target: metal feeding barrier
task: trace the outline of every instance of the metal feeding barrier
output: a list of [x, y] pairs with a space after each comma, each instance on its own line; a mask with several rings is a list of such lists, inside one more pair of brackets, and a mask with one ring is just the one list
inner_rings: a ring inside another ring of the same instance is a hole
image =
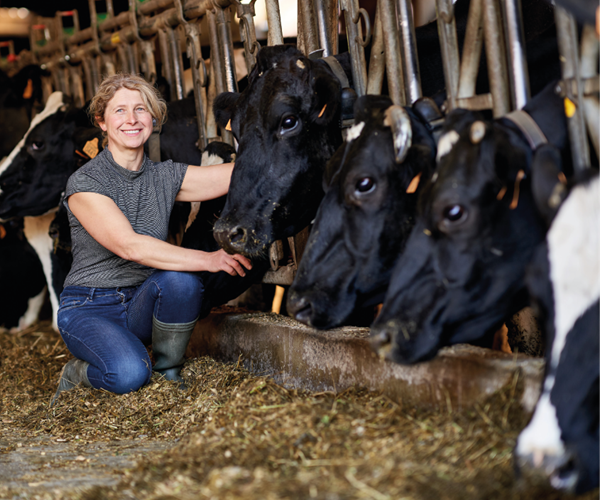
[[[0, 44], [9, 49], [9, 64], [18, 65], [32, 60], [49, 71], [50, 77], [44, 79], [44, 99], [57, 89], [72, 97], [79, 107], [94, 95], [103, 77], [122, 71], [140, 74], [153, 85], [161, 75], [169, 85], [171, 101], [182, 99], [186, 96], [184, 56], [190, 69], [198, 129], [197, 148], [204, 149], [211, 141], [235, 142], [232, 133], [216, 125], [212, 110], [213, 100], [219, 93], [238, 90], [233, 40], [241, 42], [247, 73], [254, 67], [260, 46], [254, 22], [256, 0], [129, 0], [127, 10], [116, 14], [111, 0], [105, 0], [106, 12], [97, 12], [97, 1], [89, 0], [90, 26], [80, 30], [77, 10], [60, 11], [52, 18], [37, 18], [30, 29], [30, 54], [21, 58], [15, 55], [11, 44]], [[395, 104], [411, 105], [422, 96], [417, 43], [410, 0], [377, 0], [373, 21], [358, 0], [298, 0], [297, 46], [306, 55], [327, 57], [338, 53], [340, 37], [345, 35], [350, 56], [353, 85], [357, 95], [380, 94], [386, 80], [389, 95]], [[447, 97], [443, 107], [446, 112], [458, 107], [476, 110], [492, 110], [494, 116], [499, 117], [524, 106], [530, 97], [528, 69], [520, 0], [471, 0], [462, 52], [460, 54], [453, 0], [434, 0]], [[579, 170], [590, 165], [589, 136], [598, 158], [599, 116], [598, 41], [591, 26], [585, 26], [580, 34], [573, 16], [558, 6], [555, 13], [563, 76], [557, 90], [564, 97], [574, 162]], [[294, 277], [309, 233], [306, 228], [296, 236], [274, 243], [270, 250], [271, 269], [264, 278], [265, 283], [290, 285]], [[278, 0], [264, 0], [268, 25], [267, 46], [284, 43]], [[485, 50], [490, 92], [476, 96], [475, 90], [482, 50]], [[203, 47], [209, 55], [209, 64], [203, 56]], [[150, 146], [154, 158], [160, 149]]]

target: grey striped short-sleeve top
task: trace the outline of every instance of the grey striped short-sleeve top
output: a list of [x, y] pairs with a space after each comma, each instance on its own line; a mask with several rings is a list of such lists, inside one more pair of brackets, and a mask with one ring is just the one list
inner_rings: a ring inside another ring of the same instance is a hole
[[141, 284], [155, 269], [119, 257], [94, 240], [69, 209], [68, 196], [80, 192], [92, 192], [106, 196], [113, 200], [130, 222], [135, 232], [165, 241], [168, 234], [168, 223], [177, 194], [181, 187], [188, 165], [169, 160], [158, 163], [153, 162], [145, 156], [140, 170], [133, 172], [119, 166], [107, 148], [75, 172], [68, 180], [64, 201], [68, 213], [72, 242], [73, 264], [63, 286], [79, 286], [103, 288], [136, 286]]

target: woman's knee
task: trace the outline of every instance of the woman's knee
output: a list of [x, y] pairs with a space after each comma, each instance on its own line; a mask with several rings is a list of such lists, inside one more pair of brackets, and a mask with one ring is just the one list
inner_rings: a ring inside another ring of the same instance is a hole
[[182, 298], [197, 297], [203, 293], [204, 287], [202, 280], [197, 273], [170, 271], [163, 271], [158, 284], [162, 291]]
[[152, 373], [152, 366], [149, 358], [145, 359], [134, 360], [130, 359], [122, 362], [116, 363], [103, 375], [101, 384], [104, 389], [117, 394], [123, 394], [135, 391], [149, 383]]

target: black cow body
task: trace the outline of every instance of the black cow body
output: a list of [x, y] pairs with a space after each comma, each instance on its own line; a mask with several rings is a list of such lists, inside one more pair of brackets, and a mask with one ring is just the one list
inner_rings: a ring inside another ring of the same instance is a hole
[[37, 321], [46, 296], [46, 284], [40, 260], [23, 235], [22, 221], [11, 221], [0, 225], [0, 289], [0, 327], [19, 330], [27, 327]]
[[401, 132], [396, 145], [405, 149], [403, 160], [397, 162], [394, 135], [390, 126], [392, 100], [384, 96], [364, 96], [357, 100], [354, 113], [356, 124], [349, 131], [344, 145], [337, 150], [327, 166], [328, 185], [325, 196], [318, 210], [302, 260], [288, 296], [287, 309], [299, 321], [318, 328], [330, 328], [345, 323], [356, 306], [382, 303], [393, 266], [401, 252], [413, 226], [419, 189], [407, 191], [412, 181], [418, 182], [420, 187], [430, 177], [435, 166], [435, 142], [424, 122], [409, 108], [399, 108], [405, 115], [407, 129]]
[[[475, 341], [495, 331], [505, 319], [528, 304], [528, 296], [523, 276], [535, 248], [543, 239], [546, 227], [534, 204], [529, 181], [532, 149], [519, 128], [506, 118], [484, 122], [479, 114], [458, 109], [446, 117], [445, 132], [438, 144], [438, 159], [436, 172], [422, 194], [419, 203], [419, 215], [404, 252], [395, 267], [382, 310], [371, 330], [373, 346], [385, 357], [401, 363], [411, 363], [433, 357], [442, 346]], [[546, 135], [549, 142], [568, 154], [566, 124], [561, 97], [555, 95], [552, 84], [528, 104], [526, 110]]]
[[[546, 372], [542, 393], [530, 423], [520, 434], [515, 451], [516, 464], [526, 473], [537, 472], [546, 477], [555, 488], [581, 493], [599, 486], [599, 388], [600, 370], [599, 366], [600, 268], [599, 251], [600, 247], [598, 221], [600, 217], [600, 184], [597, 173], [592, 180], [576, 185], [563, 203], [550, 227], [545, 241], [538, 247], [527, 273], [528, 290], [544, 322], [549, 346], [546, 358]], [[555, 189], [548, 198], [555, 209], [558, 200], [551, 199], [558, 194]]]
[[32, 118], [42, 106], [43, 99], [42, 90], [42, 75], [47, 73], [37, 65], [29, 65], [24, 67], [12, 77], [8, 77], [4, 72], [0, 70], [0, 160], [8, 155], [18, 143], [27, 131]]

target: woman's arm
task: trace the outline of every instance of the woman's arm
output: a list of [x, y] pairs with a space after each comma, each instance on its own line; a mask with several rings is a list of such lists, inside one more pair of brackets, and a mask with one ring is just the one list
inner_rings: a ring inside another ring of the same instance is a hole
[[251, 262], [242, 255], [229, 255], [223, 249], [216, 252], [206, 252], [178, 247], [149, 236], [137, 234], [125, 216], [113, 201], [104, 195], [88, 192], [79, 192], [71, 195], [68, 199], [69, 208], [89, 234], [100, 244], [123, 259], [130, 260], [156, 269], [180, 271], [206, 271], [213, 272], [224, 271], [231, 275], [245, 276], [245, 269], [251, 269]]
[[225, 163], [217, 165], [199, 167], [190, 165], [187, 170], [180, 190], [176, 198], [177, 201], [203, 201], [217, 198], [226, 194], [228, 190], [233, 169], [235, 163]]

